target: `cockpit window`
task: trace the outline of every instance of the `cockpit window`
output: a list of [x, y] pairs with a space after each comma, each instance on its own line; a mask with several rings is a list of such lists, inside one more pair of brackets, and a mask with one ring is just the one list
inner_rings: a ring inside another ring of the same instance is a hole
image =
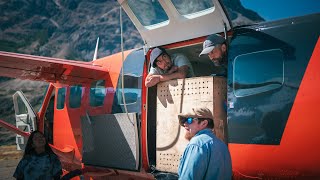
[[151, 0], [153, 1], [147, 0], [129, 0], [127, 1], [130, 8], [140, 22], [143, 26], [148, 26], [158, 24], [164, 22], [168, 20], [168, 16], [166, 14], [164, 10], [160, 4], [158, 0]]
[[190, 15], [196, 13], [198, 13], [202, 12], [206, 10], [213, 9], [214, 6], [212, 0], [195, 0], [191, 1], [181, 0], [172, 0], [172, 2], [173, 4], [181, 15]]

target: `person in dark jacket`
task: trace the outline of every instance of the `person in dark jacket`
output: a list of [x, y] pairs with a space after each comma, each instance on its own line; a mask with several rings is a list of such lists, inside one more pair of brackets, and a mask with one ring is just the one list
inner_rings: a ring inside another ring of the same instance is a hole
[[61, 163], [57, 155], [53, 152], [46, 139], [43, 133], [39, 131], [33, 131], [30, 135], [25, 149], [24, 154], [17, 167], [13, 175], [16, 179], [21, 180], [60, 180], [62, 173], [62, 168]]

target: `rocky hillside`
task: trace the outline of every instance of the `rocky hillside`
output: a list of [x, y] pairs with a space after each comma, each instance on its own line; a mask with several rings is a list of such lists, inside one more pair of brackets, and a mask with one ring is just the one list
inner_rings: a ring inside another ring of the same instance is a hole
[[[12, 79], [0, 83], [0, 119], [4, 120], [12, 124], [16, 123], [15, 122], [14, 111], [13, 105], [12, 96], [16, 91], [21, 90], [25, 95], [37, 112], [39, 109], [42, 102], [43, 97], [45, 89], [48, 83], [31, 81], [24, 80], [24, 81], [17, 79]], [[14, 144], [15, 142], [15, 134], [1, 127], [0, 128], [0, 145], [9, 144]]]
[[[87, 61], [92, 59], [97, 37], [101, 38], [100, 39], [99, 51], [98, 56], [103, 57], [120, 51], [120, 33], [119, 6], [118, 2], [114, 0], [11, 0], [0, 2], [0, 50], [45, 56]], [[124, 12], [123, 13], [124, 48], [129, 49], [142, 46], [142, 41], [140, 36], [131, 22]]]
[[[92, 60], [97, 38], [100, 38], [98, 57], [103, 57], [120, 51], [120, 32], [119, 5], [117, 1], [113, 0], [10, 0], [10, 1], [0, 1], [0, 51], [7, 51], [28, 54], [67, 59], [86, 61]], [[15, 121], [12, 100], [12, 96], [16, 90], [22, 90], [30, 101], [37, 111], [40, 105], [47, 84], [42, 82], [23, 81], [15, 79], [0, 77], [0, 118], [13, 124]], [[123, 10], [123, 22], [124, 48], [129, 49], [142, 46], [142, 41], [139, 34]], [[0, 127], [0, 145], [7, 144], [14, 144], [16, 135]]]

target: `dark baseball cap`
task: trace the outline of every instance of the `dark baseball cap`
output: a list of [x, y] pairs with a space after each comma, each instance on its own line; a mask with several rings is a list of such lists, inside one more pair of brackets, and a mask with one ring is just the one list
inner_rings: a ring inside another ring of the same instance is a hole
[[209, 36], [208, 36], [206, 40], [203, 43], [203, 49], [201, 53], [200, 52], [199, 57], [204, 54], [207, 54], [213, 50], [217, 44], [223, 44], [225, 41], [225, 39], [221, 36], [217, 34], [213, 34]]

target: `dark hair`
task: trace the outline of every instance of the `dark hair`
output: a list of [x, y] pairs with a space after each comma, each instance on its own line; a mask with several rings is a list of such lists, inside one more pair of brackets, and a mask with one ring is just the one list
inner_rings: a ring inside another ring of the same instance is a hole
[[162, 52], [162, 54], [167, 54], [166, 49], [160, 46], [154, 48], [159, 48]]
[[[37, 130], [35, 131], [33, 131], [30, 135], [27, 142], [24, 153], [23, 157], [25, 157], [29, 155], [33, 155], [36, 154], [35, 150], [32, 145], [33, 143], [33, 138], [36, 133], [38, 133], [42, 135], [44, 137], [45, 137], [43, 133]], [[46, 139], [45, 148], [45, 152], [49, 154], [54, 154], [54, 153], [49, 145], [47, 140]]]
[[157, 63], [158, 60], [156, 59], [164, 54], [168, 55], [170, 58], [170, 55], [166, 52], [166, 48], [165, 50], [164, 48], [159, 46], [160, 47], [156, 47], [154, 48], [158, 48], [163, 52], [157, 57], [156, 58], [153, 63], [153, 67], [157, 67], [156, 63]]
[[207, 128], [213, 129], [214, 127], [214, 123], [213, 119], [207, 118], [196, 118], [198, 119], [198, 123], [203, 122], [201, 121], [207, 120], [208, 124], [207, 123]]

